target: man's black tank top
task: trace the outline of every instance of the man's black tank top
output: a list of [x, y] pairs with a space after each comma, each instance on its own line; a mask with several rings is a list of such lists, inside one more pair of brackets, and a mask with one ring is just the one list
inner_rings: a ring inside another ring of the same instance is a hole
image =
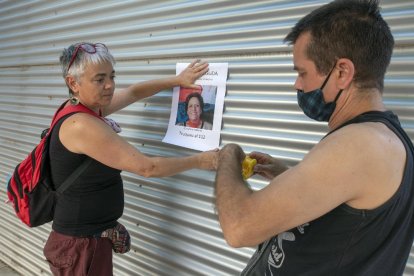
[[374, 111], [365, 113], [345, 123], [342, 127], [353, 123], [374, 122], [382, 122], [395, 133], [402, 141], [406, 150], [406, 163], [401, 184], [396, 192], [389, 200], [379, 207], [373, 210], [365, 210], [352, 208], [345, 204], [339, 206], [328, 213], [317, 219], [280, 234], [260, 245], [241, 275], [313, 275], [317, 276], [326, 275], [353, 275], [385, 275], [402, 275], [410, 251], [413, 243], [414, 231], [414, 163], [413, 159], [414, 151], [411, 140], [401, 127], [397, 117], [391, 112], [380, 112]]
[[[93, 159], [87, 168], [79, 177], [57, 200], [52, 228], [56, 231], [63, 234], [74, 236], [90, 236], [116, 225], [117, 218], [120, 218], [123, 212], [124, 202], [123, 183], [120, 175], [120, 171], [107, 166]], [[91, 157], [81, 154], [76, 154], [66, 149], [59, 139], [59, 132], [62, 122], [72, 115], [69, 115], [62, 118], [56, 125], [51, 134], [50, 147], [49, 155], [51, 164], [51, 174], [53, 182], [57, 188], [85, 159]]]

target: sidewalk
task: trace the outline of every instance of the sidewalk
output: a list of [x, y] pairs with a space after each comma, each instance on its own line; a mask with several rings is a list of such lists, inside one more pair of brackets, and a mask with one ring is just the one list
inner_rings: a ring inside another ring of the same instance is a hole
[[6, 264], [1, 261], [0, 262], [0, 275], [3, 276], [21, 276], [21, 275], [12, 269]]

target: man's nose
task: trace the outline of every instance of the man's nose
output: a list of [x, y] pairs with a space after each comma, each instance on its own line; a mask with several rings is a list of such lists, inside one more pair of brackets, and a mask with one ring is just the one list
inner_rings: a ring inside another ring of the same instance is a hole
[[294, 87], [296, 90], [303, 90], [302, 86], [298, 80], [298, 78], [295, 80]]

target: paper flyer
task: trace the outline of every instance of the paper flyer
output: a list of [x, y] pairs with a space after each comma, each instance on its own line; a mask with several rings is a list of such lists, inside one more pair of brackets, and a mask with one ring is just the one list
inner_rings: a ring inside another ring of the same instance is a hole
[[[194, 83], [198, 85], [198, 89], [194, 89], [179, 87], [174, 87], [169, 125], [165, 136], [163, 142], [197, 150], [204, 151], [214, 149], [219, 147], [224, 101], [228, 71], [228, 63], [209, 63], [209, 70]], [[177, 63], [176, 68], [176, 74], [182, 72], [190, 63]]]

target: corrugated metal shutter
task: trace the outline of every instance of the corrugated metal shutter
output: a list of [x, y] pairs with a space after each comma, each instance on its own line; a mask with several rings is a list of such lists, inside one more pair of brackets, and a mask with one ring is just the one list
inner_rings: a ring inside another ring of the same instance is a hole
[[[239, 143], [245, 151], [260, 150], [281, 158], [293, 165], [298, 162], [327, 131], [326, 125], [307, 119], [297, 107], [296, 94], [292, 86], [296, 75], [292, 72], [291, 49], [282, 43], [283, 38], [297, 20], [326, 1], [98, 1], [3, 1], [0, 5], [0, 139], [2, 147], [0, 154], [1, 187], [4, 192], [8, 176], [14, 167], [36, 144], [41, 130], [47, 126], [55, 109], [67, 95], [58, 64], [58, 56], [63, 48], [76, 41], [105, 42], [116, 58], [117, 84], [122, 88], [135, 82], [175, 74], [175, 62], [188, 62], [197, 56], [212, 62], [229, 62], [229, 75], [223, 122], [221, 146], [231, 142]], [[171, 177], [160, 179], [147, 179], [123, 172], [126, 205], [122, 221], [132, 233], [133, 249], [131, 253], [114, 257], [115, 275], [231, 275], [239, 273], [253, 252], [252, 248], [232, 249], [224, 243], [213, 205], [213, 187], [214, 173], [194, 170]], [[414, 72], [414, 2], [406, 0], [382, 1], [383, 15], [390, 24], [396, 40], [396, 47], [386, 80], [385, 103], [398, 114], [410, 137], [414, 139]], [[155, 96], [135, 104], [112, 117], [123, 126], [122, 136], [144, 153], [148, 154], [173, 156], [190, 154], [194, 152], [161, 142], [167, 128], [171, 103], [171, 91], [163, 91]], [[0, 259], [25, 275], [50, 274], [43, 256], [42, 249], [51, 225], [28, 230], [15, 217], [9, 205], [0, 204]], [[252, 178], [251, 183], [257, 190], [267, 184], [258, 178]], [[411, 255], [407, 267], [407, 275], [414, 275], [414, 259]], [[1, 202], [7, 199], [3, 191], [0, 195]]]

